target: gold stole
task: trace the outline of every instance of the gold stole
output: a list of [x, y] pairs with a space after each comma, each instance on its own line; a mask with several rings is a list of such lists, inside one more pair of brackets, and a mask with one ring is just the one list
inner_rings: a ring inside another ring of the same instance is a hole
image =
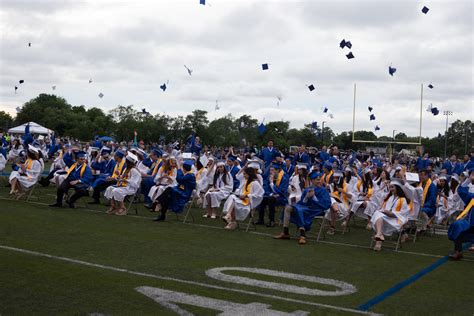
[[[254, 182], [252, 182], [248, 184], [246, 182], [243, 188], [244, 188], [243, 194], [241, 195], [245, 195], [247, 196], [249, 195], [251, 191], [251, 187], [253, 183]], [[243, 199], [242, 200], [242, 204], [246, 206], [249, 205], [250, 202], [248, 197], [247, 197]]]
[[[339, 193], [338, 191], [333, 191], [332, 196], [338, 199], [343, 201], [347, 208], [349, 205], [346, 194], [342, 194], [342, 199], [340, 198]], [[347, 192], [347, 186], [346, 182], [343, 182], [343, 192]]]
[[120, 181], [118, 182], [117, 186], [119, 187], [123, 187], [127, 186], [129, 177], [130, 177], [131, 169], [128, 169], [128, 172], [126, 168], [122, 170], [122, 177]]
[[[428, 191], [430, 186], [432, 182], [431, 179], [428, 179], [424, 188], [423, 189], [422, 206], [424, 206], [424, 205]], [[421, 186], [421, 183], [420, 184]]]
[[285, 171], [281, 170], [278, 175], [276, 182], [276, 185], [279, 186], [281, 182], [283, 175], [284, 177], [284, 172]]
[[[73, 169], [74, 171], [77, 165], [77, 162], [73, 164], [69, 169], [67, 173], [66, 179], [69, 175], [70, 175], [71, 172], [72, 174]], [[81, 169], [80, 174], [81, 179], [85, 171], [87, 164], [85, 163], [83, 163]]]
[[[361, 191], [362, 180], [359, 180], [357, 184], [357, 189], [360, 193]], [[368, 188], [367, 197], [370, 198], [372, 196], [373, 190], [372, 188]]]
[[31, 159], [27, 159], [25, 163], [27, 171], [28, 170], [30, 170], [32, 166], [33, 162], [33, 160]]
[[457, 220], [459, 220], [465, 217], [469, 212], [474, 205], [474, 199], [471, 199], [470, 203], [469, 203], [463, 211], [456, 219]]
[[158, 168], [162, 159], [158, 159], [155, 163], [155, 166], [152, 172], [152, 176], [155, 176], [158, 171]]
[[332, 169], [329, 174], [324, 174], [322, 178], [323, 184], [324, 182], [327, 186], [328, 185], [330, 178], [333, 174], [333, 173]]
[[122, 158], [121, 162], [120, 163], [115, 165], [112, 176], [110, 177], [114, 179], [117, 178], [118, 175], [116, 174], [117, 170], [120, 174], [123, 170], [123, 167], [125, 163], [125, 158]]

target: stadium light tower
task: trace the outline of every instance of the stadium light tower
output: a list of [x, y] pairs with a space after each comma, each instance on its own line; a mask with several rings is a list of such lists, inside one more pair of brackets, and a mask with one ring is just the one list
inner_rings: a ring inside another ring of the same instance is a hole
[[449, 116], [453, 115], [453, 112], [451, 111], [443, 111], [443, 115], [447, 116], [446, 117], [446, 122], [445, 139], [444, 156], [444, 160], [446, 160], [447, 156], [447, 138], [448, 124], [448, 120]]
[[396, 130], [393, 130], [393, 138], [392, 136], [393, 140], [394, 142], [395, 140], [395, 134]]
[[326, 121], [323, 121], [322, 124], [321, 136], [322, 146], [324, 146], [324, 128]]

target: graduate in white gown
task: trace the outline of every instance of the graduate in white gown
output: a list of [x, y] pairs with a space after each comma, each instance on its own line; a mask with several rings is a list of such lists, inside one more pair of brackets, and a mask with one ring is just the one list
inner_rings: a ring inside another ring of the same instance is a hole
[[390, 236], [395, 232], [402, 230], [404, 224], [408, 221], [408, 217], [410, 212], [409, 206], [409, 202], [403, 190], [403, 182], [399, 179], [393, 179], [390, 183], [390, 194], [385, 198], [381, 208], [379, 210], [375, 211], [371, 219], [372, 226], [375, 232], [374, 238], [376, 242], [374, 248], [375, 251], [380, 251], [382, 248], [382, 244], [385, 239], [384, 236]]
[[307, 181], [308, 176], [307, 165], [303, 163], [298, 163], [295, 168], [294, 174], [291, 177], [289, 182], [288, 191], [289, 195], [288, 200], [290, 205], [295, 205], [300, 199], [303, 191], [308, 185], [308, 179]]
[[363, 213], [368, 217], [367, 230], [371, 230], [372, 228], [370, 220], [376, 210], [380, 209], [384, 199], [390, 191], [389, 186], [390, 188], [390, 173], [384, 169], [380, 174], [380, 175], [377, 179], [373, 181], [373, 187], [372, 194], [368, 200], [365, 208]]
[[117, 184], [107, 187], [104, 196], [111, 201], [111, 206], [107, 212], [107, 214], [126, 215], [127, 211], [124, 202], [125, 197], [133, 195], [137, 192], [140, 187], [141, 179], [141, 175], [138, 169], [135, 167], [138, 162], [138, 157], [129, 151], [125, 159], [126, 166], [123, 170], [121, 174], [117, 178]]
[[23, 191], [30, 188], [36, 184], [38, 180], [41, 173], [41, 164], [38, 160], [38, 149], [29, 144], [26, 156], [27, 154], [27, 159], [20, 167], [17, 171], [12, 171], [9, 178], [9, 182], [11, 185], [11, 189], [10, 194], [15, 196], [16, 199], [19, 199], [24, 193]]
[[155, 185], [151, 187], [148, 195], [152, 202], [156, 201], [157, 198], [164, 192], [166, 188], [175, 186], [177, 183], [176, 179], [177, 175], [178, 168], [176, 158], [173, 156], [169, 156], [163, 163], [156, 174], [154, 179]]
[[234, 194], [229, 195], [223, 207], [223, 219], [227, 224], [226, 229], [235, 230], [237, 226], [236, 221], [242, 221], [247, 217], [251, 210], [259, 206], [263, 198], [264, 192], [263, 188], [257, 179], [257, 174], [253, 168], [248, 167], [243, 170], [243, 181], [240, 182], [240, 186]]
[[220, 161], [216, 163], [217, 168], [209, 188], [207, 192], [204, 195], [203, 204], [203, 208], [207, 210], [206, 214], [203, 215], [203, 217], [207, 218], [209, 217], [213, 219], [217, 217], [216, 213], [216, 209], [220, 206], [221, 201], [225, 200], [229, 196], [233, 189], [233, 181], [232, 177], [225, 167], [225, 161]]
[[449, 212], [449, 205], [448, 201], [451, 196], [452, 200], [453, 193], [450, 189], [447, 179], [446, 175], [440, 175], [437, 182], [438, 195], [437, 200], [437, 207], [436, 211], [435, 220], [436, 224], [444, 223], [448, 216]]
[[330, 227], [326, 234], [330, 235], [334, 235], [336, 230], [336, 223], [338, 219], [343, 219], [347, 217], [349, 212], [352, 197], [352, 193], [349, 185], [345, 181], [345, 177], [341, 171], [335, 171], [332, 178], [334, 182], [329, 185], [330, 190], [331, 204], [330, 209], [326, 212], [325, 217], [326, 219], [330, 220]]

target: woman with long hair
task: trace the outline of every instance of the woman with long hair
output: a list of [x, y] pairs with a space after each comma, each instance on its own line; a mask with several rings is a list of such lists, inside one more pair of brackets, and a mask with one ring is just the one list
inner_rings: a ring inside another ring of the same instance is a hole
[[[164, 160], [162, 165], [156, 174], [154, 179], [155, 185], [151, 187], [148, 195], [153, 203], [159, 197], [163, 193], [166, 188], [175, 186], [177, 182], [176, 181], [177, 174], [178, 168], [176, 159], [174, 156], [170, 156], [165, 160]], [[150, 210], [153, 212], [153, 209]]]
[[371, 231], [371, 223], [370, 221], [373, 214], [377, 209], [380, 209], [384, 199], [389, 192], [390, 188], [389, 189], [390, 183], [390, 173], [385, 170], [378, 172], [379, 177], [373, 181], [373, 191], [372, 196], [368, 200], [365, 207], [364, 212], [368, 219], [366, 229]]
[[30, 188], [38, 182], [41, 172], [41, 164], [38, 160], [38, 149], [29, 144], [27, 152], [27, 157], [26, 161], [15, 171], [12, 171], [9, 178], [9, 183], [11, 184], [11, 188], [10, 195], [14, 195], [16, 199], [20, 199], [24, 194], [24, 190]]
[[227, 170], [224, 161], [220, 161], [216, 163], [217, 168], [214, 174], [213, 180], [208, 191], [204, 195], [203, 204], [203, 208], [206, 209], [206, 214], [203, 215], [204, 218], [210, 218], [214, 219], [218, 216], [216, 214], [216, 210], [220, 205], [221, 201], [225, 200], [229, 196], [233, 189], [233, 178]]
[[250, 167], [246, 167], [243, 172], [244, 181], [242, 181], [238, 190], [233, 194], [228, 197], [223, 208], [223, 219], [227, 224], [226, 229], [235, 230], [237, 226], [237, 221], [242, 221], [247, 217], [251, 210], [256, 208], [261, 203], [264, 194], [264, 190], [258, 180], [257, 175], [254, 169]]
[[438, 195], [437, 198], [437, 207], [435, 219], [436, 223], [439, 224], [444, 223], [447, 218], [449, 210], [449, 206], [448, 201], [450, 197], [454, 193], [450, 190], [449, 183], [445, 175], [440, 175], [437, 182]]
[[399, 179], [393, 179], [390, 183], [390, 192], [384, 200], [382, 206], [379, 210], [375, 211], [371, 219], [372, 227], [375, 232], [374, 238], [376, 242], [373, 249], [379, 252], [382, 248], [382, 244], [385, 239], [384, 236], [390, 236], [395, 232], [400, 231], [405, 223], [407, 222], [410, 211], [409, 207], [410, 201], [406, 196], [402, 188], [404, 183]]
[[295, 168], [295, 172], [290, 179], [290, 183], [288, 188], [289, 196], [288, 200], [290, 205], [294, 205], [299, 201], [304, 190], [308, 185], [308, 172], [306, 164], [297, 164]]
[[350, 206], [350, 202], [352, 197], [352, 193], [349, 186], [346, 182], [342, 172], [336, 171], [333, 175], [333, 181], [330, 185], [331, 206], [329, 210], [325, 215], [326, 219], [330, 220], [330, 227], [326, 234], [330, 235], [334, 235], [336, 230], [336, 221], [347, 217], [349, 212]]
[[127, 211], [124, 202], [125, 197], [132, 195], [136, 193], [140, 186], [141, 180], [141, 176], [140, 171], [135, 167], [138, 162], [138, 157], [130, 152], [129, 152], [125, 158], [126, 162], [125, 161], [126, 166], [123, 170], [121, 174], [117, 178], [117, 185], [109, 186], [106, 190], [104, 196], [111, 201], [111, 205], [106, 214], [127, 215]]
[[349, 221], [354, 214], [359, 212], [360, 217], [368, 217], [363, 213], [373, 193], [373, 182], [371, 176], [371, 172], [369, 168], [365, 168], [362, 172], [362, 176], [359, 176], [356, 171], [354, 172], [359, 179], [353, 191], [351, 208], [349, 213], [341, 225], [342, 227], [346, 227], [348, 225]]

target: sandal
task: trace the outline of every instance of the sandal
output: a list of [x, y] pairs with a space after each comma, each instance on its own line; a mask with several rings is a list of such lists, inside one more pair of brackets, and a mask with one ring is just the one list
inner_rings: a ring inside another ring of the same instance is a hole
[[115, 214], [116, 215], [120, 216], [127, 215], [127, 210], [124, 208], [122, 208], [118, 210]]
[[382, 241], [377, 241], [373, 249], [375, 251], [381, 251], [382, 249]]

